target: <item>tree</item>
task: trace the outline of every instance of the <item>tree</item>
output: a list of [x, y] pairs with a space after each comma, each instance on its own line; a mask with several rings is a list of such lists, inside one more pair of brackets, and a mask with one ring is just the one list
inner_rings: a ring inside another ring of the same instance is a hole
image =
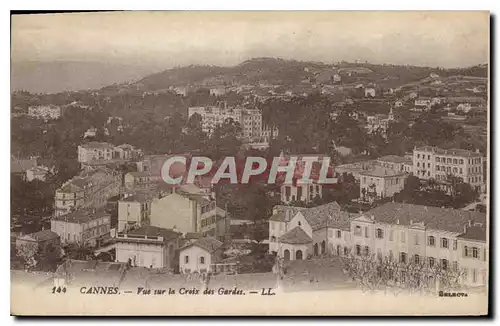
[[35, 243], [27, 243], [20, 245], [17, 250], [18, 255], [23, 261], [25, 268], [29, 270], [37, 266], [38, 262], [38, 256], [37, 258], [38, 250], [38, 245]]
[[401, 257], [397, 260], [390, 255], [385, 257], [379, 255], [369, 254], [365, 254], [355, 255], [351, 254], [341, 257], [341, 263], [342, 271], [358, 284], [363, 291], [389, 291], [398, 295], [401, 291], [425, 293], [442, 290], [455, 290], [461, 287], [461, 280], [464, 270], [450, 266], [448, 262], [444, 263], [437, 261], [414, 257]]

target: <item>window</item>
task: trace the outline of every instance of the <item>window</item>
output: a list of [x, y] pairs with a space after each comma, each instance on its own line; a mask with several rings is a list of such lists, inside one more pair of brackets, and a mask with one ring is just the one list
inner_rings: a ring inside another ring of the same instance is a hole
[[185, 264], [189, 263], [189, 257], [190, 256], [186, 255], [185, 254], [184, 259]]
[[297, 190], [297, 198], [298, 200], [302, 200], [302, 187], [298, 187]]
[[418, 161], [417, 163], [417, 167], [420, 167], [420, 163]]
[[337, 238], [341, 238], [341, 231], [339, 230], [338, 229], [336, 233], [337, 237]]
[[430, 162], [429, 164], [428, 162], [428, 168], [432, 167], [431, 166]]
[[376, 231], [376, 238], [381, 239], [383, 239], [383, 230], [381, 228], [377, 228]]
[[406, 239], [405, 238], [405, 232], [403, 231], [401, 231], [401, 242], [404, 243], [405, 243]]
[[467, 246], [464, 246], [463, 249], [464, 249], [463, 251], [463, 255], [464, 257], [468, 257], [469, 255], [469, 250]]
[[414, 239], [414, 243], [415, 245], [419, 245], [419, 235], [417, 234], [415, 234]]
[[472, 250], [472, 254], [473, 258], [479, 258], [479, 252], [477, 247], [473, 247]]
[[453, 164], [457, 164], [458, 163], [457, 159], [453, 159]]
[[464, 160], [462, 159], [460, 159], [460, 164], [464, 164]]
[[360, 245], [356, 245], [356, 255], [359, 255], [357, 256], [361, 255], [361, 246]]
[[368, 232], [368, 227], [365, 227], [364, 231], [365, 229], [365, 238], [368, 238], [369, 237]]
[[361, 227], [359, 226], [355, 226], [354, 234], [357, 235], [361, 235]]
[[452, 269], [454, 270], [458, 270], [458, 262], [457, 261], [453, 261], [452, 265]]
[[432, 159], [431, 158], [429, 154], [428, 156], [428, 160]]
[[443, 270], [447, 270], [448, 268], [448, 263], [447, 259], [441, 259], [441, 267]]
[[369, 247], [368, 246], [364, 246], [364, 255], [367, 256], [369, 255]]
[[432, 268], [434, 267], [435, 263], [435, 259], [433, 257], [429, 257], [428, 262], [429, 260], [429, 267]]
[[440, 158], [438, 157], [436, 157], [436, 162], [440, 163], [438, 162], [440, 162]]
[[400, 252], [400, 262], [402, 263], [406, 263], [407, 261], [407, 254], [404, 252]]
[[393, 230], [390, 230], [389, 235], [389, 240], [392, 241], [393, 241]]
[[417, 158], [420, 158], [420, 154], [417, 154]]
[[448, 248], [448, 239], [446, 238], [441, 238], [441, 248]]
[[435, 237], [433, 236], [429, 236], [428, 239], [428, 245], [431, 246], [435, 246]]
[[477, 281], [477, 269], [473, 268], [472, 271], [472, 279], [473, 283], [476, 283]]
[[301, 226], [301, 221], [298, 221], [298, 226]]
[[349, 249], [346, 247], [344, 247], [344, 255], [347, 256], [349, 252]]
[[415, 264], [420, 264], [420, 257], [417, 253], [415, 256], [414, 254], [414, 260]]
[[205, 264], [205, 258], [206, 257], [202, 256], [200, 258], [200, 264]]

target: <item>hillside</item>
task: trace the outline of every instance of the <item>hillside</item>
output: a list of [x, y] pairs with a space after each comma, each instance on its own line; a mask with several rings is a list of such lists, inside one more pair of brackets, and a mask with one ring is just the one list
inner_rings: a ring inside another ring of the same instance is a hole
[[328, 82], [332, 74], [341, 74], [343, 83], [377, 83], [380, 87], [395, 88], [410, 83], [419, 81], [428, 77], [432, 73], [436, 73], [443, 77], [457, 75], [476, 77], [488, 77], [488, 65], [482, 65], [466, 68], [444, 70], [440, 68], [363, 63], [359, 64], [343, 62], [334, 65], [312, 62], [306, 62], [276, 58], [254, 58], [243, 62], [233, 67], [203, 66], [192, 66], [170, 69], [145, 77], [136, 84], [142, 89], [151, 91], [169, 88], [170, 86], [201, 85], [208, 87], [234, 83], [239, 84], [270, 84], [288, 86], [298, 85], [305, 80], [314, 79]]

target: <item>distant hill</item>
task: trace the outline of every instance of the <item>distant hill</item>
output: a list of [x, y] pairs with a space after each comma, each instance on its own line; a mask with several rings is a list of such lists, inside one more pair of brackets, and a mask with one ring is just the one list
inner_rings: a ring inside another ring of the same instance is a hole
[[303, 79], [312, 76], [312, 73], [306, 71], [304, 68], [310, 68], [323, 69], [330, 66], [320, 63], [303, 62], [292, 60], [285, 60], [277, 58], [255, 58], [244, 62], [232, 67], [206, 66], [200, 66], [194, 65], [185, 67], [169, 69], [159, 73], [148, 76], [138, 82], [142, 86], [148, 90], [153, 90], [164, 89], [173, 86], [192, 84], [219, 85], [224, 82], [229, 83], [236, 80], [240, 84], [261, 82], [265, 83], [294, 84], [299, 83]]
[[190, 66], [170, 69], [146, 77], [136, 83], [144, 90], [156, 90], [165, 89], [171, 86], [182, 86], [190, 84], [204, 85], [208, 87], [212, 85], [230, 84], [234, 82], [241, 84], [267, 83], [288, 86], [300, 84], [303, 80], [320, 78], [324, 73], [333, 74], [340, 73], [343, 77], [343, 83], [350, 83], [354, 82], [365, 83], [375, 82], [381, 86], [388, 87], [396, 87], [428, 77], [432, 73], [437, 73], [442, 76], [448, 76], [458, 74], [468, 76], [487, 77], [488, 65], [481, 65], [467, 68], [451, 69], [444, 70], [439, 68], [365, 63], [360, 64], [343, 62], [335, 65], [331, 65], [315, 62], [306, 62], [263, 57], [247, 60], [233, 67], [205, 66], [194, 65]]
[[55, 93], [65, 91], [70, 91], [90, 89], [97, 89], [107, 85], [129, 81], [135, 81], [159, 70], [152, 67], [93, 62], [71, 62], [67, 61], [49, 62], [42, 62], [31, 61], [27, 62], [13, 62], [11, 66], [11, 91], [24, 90], [34, 93]]

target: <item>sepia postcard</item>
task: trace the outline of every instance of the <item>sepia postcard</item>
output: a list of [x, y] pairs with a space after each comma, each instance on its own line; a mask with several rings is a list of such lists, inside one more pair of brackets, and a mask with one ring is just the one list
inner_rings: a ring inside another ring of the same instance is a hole
[[11, 247], [11, 315], [62, 316], [91, 315], [122, 316], [237, 315], [296, 316], [429, 316], [488, 315], [489, 294], [490, 99], [489, 94], [490, 13], [485, 11], [252, 11], [242, 12], [125, 11], [111, 12], [11, 14]]

